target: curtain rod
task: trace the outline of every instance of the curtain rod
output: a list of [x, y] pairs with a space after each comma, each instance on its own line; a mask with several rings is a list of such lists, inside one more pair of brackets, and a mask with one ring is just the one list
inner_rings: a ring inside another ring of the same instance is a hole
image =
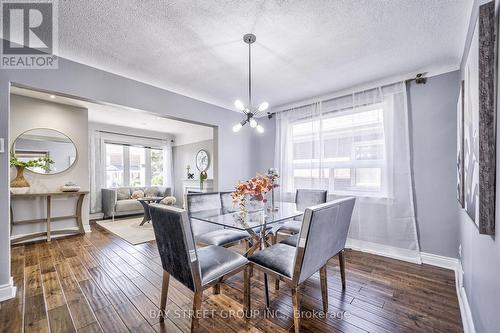
[[109, 134], [125, 136], [139, 138], [151, 140], [164, 141], [168, 141], [172, 142], [175, 140], [169, 139], [171, 140], [165, 139], [161, 139], [153, 137], [149, 137], [137, 135], [129, 134], [125, 134], [117, 132], [108, 131], [102, 130], [96, 130], [97, 132]]
[[[302, 102], [290, 103], [290, 107], [286, 107], [272, 112], [268, 112], [267, 115], [268, 119], [270, 119], [277, 113], [290, 110], [295, 108], [299, 108], [309, 106], [317, 103], [317, 100], [329, 100], [346, 96], [351, 95], [347, 93], [345, 94], [340, 94], [337, 96], [330, 96], [334, 94], [327, 95], [315, 97], [308, 100], [303, 100], [304, 104], [299, 104]], [[399, 81], [399, 82], [403, 82], [407, 84], [414, 81], [418, 84], [425, 84], [429, 78], [424, 76], [428, 73], [419, 73], [414, 77]], [[398, 81], [392, 83], [388, 83], [380, 85], [382, 87], [391, 85]], [[359, 91], [364, 91], [374, 89], [377, 87], [371, 87], [373, 88], [363, 89]], [[314, 99], [315, 101], [310, 101]]]

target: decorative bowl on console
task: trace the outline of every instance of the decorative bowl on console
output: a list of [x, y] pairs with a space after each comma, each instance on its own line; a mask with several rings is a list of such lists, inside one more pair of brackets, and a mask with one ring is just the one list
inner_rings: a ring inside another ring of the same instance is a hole
[[69, 182], [62, 186], [61, 186], [60, 190], [63, 192], [76, 192], [80, 191], [81, 187], [78, 185], [72, 182]]

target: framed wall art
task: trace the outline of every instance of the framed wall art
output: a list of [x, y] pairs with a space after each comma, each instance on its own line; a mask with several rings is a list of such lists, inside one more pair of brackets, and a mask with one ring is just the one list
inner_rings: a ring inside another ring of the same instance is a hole
[[464, 144], [463, 148], [464, 160], [464, 207], [467, 213], [477, 226], [481, 234], [495, 234], [495, 202], [496, 160], [496, 120], [495, 89], [496, 25], [494, 17], [494, 2], [489, 2], [479, 7], [479, 17], [475, 27], [465, 67], [464, 102], [463, 122], [464, 130]]
[[463, 124], [464, 116], [464, 82], [462, 79], [460, 86], [459, 97], [457, 103], [457, 163], [456, 167], [457, 173], [457, 199], [463, 209], [464, 207], [464, 122]]

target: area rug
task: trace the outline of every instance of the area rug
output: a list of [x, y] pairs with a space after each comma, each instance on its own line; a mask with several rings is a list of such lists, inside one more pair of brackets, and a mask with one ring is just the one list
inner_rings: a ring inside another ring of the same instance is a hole
[[147, 222], [141, 227], [140, 224], [143, 218], [141, 217], [136, 217], [132, 218], [115, 219], [115, 221], [109, 220], [103, 220], [95, 222], [100, 226], [133, 245], [144, 243], [150, 241], [155, 240], [154, 230], [151, 222]]

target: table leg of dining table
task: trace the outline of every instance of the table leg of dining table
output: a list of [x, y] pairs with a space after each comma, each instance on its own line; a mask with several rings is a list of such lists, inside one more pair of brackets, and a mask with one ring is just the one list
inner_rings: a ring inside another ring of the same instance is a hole
[[[266, 311], [269, 310], [270, 306], [269, 294], [268, 283], [268, 277], [267, 273], [264, 273], [264, 294], [265, 301]], [[265, 249], [267, 244], [266, 243], [266, 226], [264, 223], [264, 225], [261, 229], [261, 235], [260, 239], [261, 243], [261, 250]]]

